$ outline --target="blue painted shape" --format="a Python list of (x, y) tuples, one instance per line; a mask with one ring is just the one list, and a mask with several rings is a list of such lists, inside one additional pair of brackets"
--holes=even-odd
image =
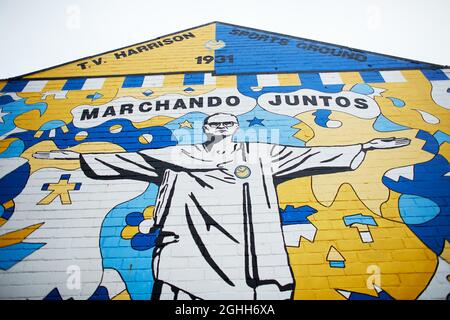
[(153, 91), (151, 90), (147, 90), (142, 93), (146, 96), (147, 96), (147, 97), (152, 95), (153, 93)]
[(421, 70), (423, 74), (429, 81), (444, 80), (449, 80), (449, 79), (443, 71), (439, 69), (434, 69), (428, 70), (430, 69), (423, 69), (425, 70)]
[(323, 84), (319, 74), (317, 73), (300, 73), (299, 76), (301, 83), (302, 87), (309, 88), (318, 88), (323, 87)]
[(410, 129), (410, 128), (403, 126), (393, 122), (384, 116), (385, 115), (380, 114), (377, 118), (373, 125), (374, 129), (380, 132), (388, 132), (405, 130)]
[(28, 256), (46, 244), (42, 243), (22, 243), (24, 242), (0, 248), (0, 270), (7, 270), (9, 269)]
[(59, 301), (63, 300), (61, 295), (58, 289), (56, 288), (55, 288), (47, 294), (47, 296), (42, 299), (45, 300)]
[[(115, 119), (106, 122), (99, 126), (87, 129), (77, 128), (71, 123), (67, 125), (68, 132), (62, 135), (57, 135), (51, 139), (60, 149), (65, 149), (80, 144), (75, 139), (76, 134), (82, 131), (86, 131), (89, 135), (82, 142), (109, 142), (114, 141), (115, 144), (119, 145), (128, 151), (132, 152), (144, 149), (165, 147), (177, 144), (177, 140), (169, 129), (159, 126), (138, 129), (133, 126), (129, 120), (121, 119)], [(25, 150), (37, 143), (48, 140), (48, 136), (43, 134), (38, 138), (34, 138), (34, 132), (30, 131), (13, 134), (9, 137), (15, 137), (21, 139), (25, 144)], [(149, 134), (153, 136), (153, 140), (148, 144), (141, 144), (138, 137), (144, 134)], [(123, 128), (121, 132), (117, 133), (110, 133), (109, 128), (114, 125), (119, 125)]]
[[(414, 234), (437, 255), (441, 254), (444, 247), (445, 241), (450, 241), (450, 204), (448, 198), (448, 190), (450, 190), (450, 176), (445, 176), (446, 173), (450, 171), (450, 166), (447, 159), (437, 153), (430, 161), (422, 163), (414, 164), (414, 176), (413, 181), (400, 176), (399, 181), (395, 181), (385, 176), (382, 179), (383, 184), (393, 191), (403, 194), (414, 195), (422, 197), (431, 200), (440, 208), (440, 212), (433, 218), (420, 224), (407, 224)], [(437, 146), (437, 142), (433, 136), (428, 134), (425, 138), (435, 140), (433, 144)], [(435, 210), (434, 207), (429, 210)]]
[(132, 76), (126, 76), (122, 85), (122, 88), (129, 88), (142, 87), (143, 82), (144, 80), (144, 76), (134, 75), (130, 75)]
[(264, 126), (264, 124), (262, 122), (265, 120), (263, 119), (259, 119), (261, 118), (254, 117), (253, 119), (249, 120), (246, 121), (249, 122), (249, 127), (257, 125)]
[(374, 89), (369, 85), (365, 84), (356, 84), (349, 90), (352, 92), (361, 94), (365, 95), (369, 95), (373, 93), (374, 93)]
[(204, 83), (204, 77), (205, 77), (204, 73), (188, 73), (184, 75), (184, 80), (183, 84), (187, 86), (192, 85), (203, 85)]
[(81, 183), (76, 183), (74, 189), (75, 190), (80, 190), (81, 186)]
[(433, 219), (440, 213), (440, 209), (438, 205), (433, 201), (429, 199), (416, 195), (402, 194), (399, 199), (399, 203), (398, 205), (401, 217), (406, 224), (411, 225), (422, 224)]
[(388, 98), (393, 104), (395, 106), (400, 108), (405, 106), (405, 102), (403, 100), (393, 97), (388, 97)]
[(144, 219), (144, 217), (142, 213), (140, 212), (131, 212), (133, 213), (129, 213), (126, 217), (126, 221), (127, 225), (132, 226), (138, 226)]
[(196, 90), (190, 87), (184, 89), (185, 92), (189, 92), (189, 93), (194, 91)]
[(68, 79), (64, 85), (62, 89), (63, 90), (81, 90), (86, 80), (86, 78), (75, 78), (71, 79)]
[(352, 215), (344, 216), (343, 219), (346, 226), (350, 226), (356, 223), (360, 224), (373, 226), (377, 226), (377, 224), (373, 217), (360, 214), (354, 214), (356, 215)]
[(100, 93), (96, 92), (95, 94), (91, 94), (86, 96), (86, 98), (91, 99), (93, 101), (98, 99), (104, 96)]
[(284, 210), (280, 209), (281, 221), (282, 225), (304, 224), (308, 224), (311, 222), (306, 218), (309, 216), (317, 212), (317, 210), (307, 205), (296, 208), (291, 205), (287, 205), (285, 209)]
[(450, 143), (450, 135), (447, 134), (439, 130), (433, 135), (437, 141), (439, 145), (442, 145), (442, 143), (446, 142)]
[(64, 174), (62, 175), (61, 175), (60, 179), (63, 180), (69, 180), (71, 176), (70, 174)]
[(109, 293), (106, 287), (102, 286), (99, 286), (88, 300), (110, 300)]
[(2, 92), (21, 92), (27, 84), (28, 84), (29, 80), (11, 80), (5, 85), (1, 91)]
[(0, 136), (1, 136), (10, 131), (16, 128), (14, 121), (16, 117), (22, 114), (32, 110), (38, 110), (41, 116), (45, 111), (48, 104), (44, 103), (27, 104), (25, 99), (20, 99), (6, 104), (1, 107), (3, 113), (7, 113), (2, 119), (4, 123), (0, 123)]
[(0, 105), (3, 105), (11, 103), (15, 101), (10, 95), (3, 95), (1, 96), (0, 97)]
[(343, 261), (330, 261), (329, 263), (330, 267), (335, 268), (345, 268), (345, 262)]
[(215, 72), (220, 75), (227, 74), (260, 73), (305, 72), (345, 71), (352, 70), (395, 69), (430, 67), (434, 65), (429, 64), (353, 49), (347, 47), (300, 38), (283, 35), (220, 23), (216, 23), (216, 40), (225, 42), (226, 46), (215, 51), (216, 56), (222, 55), (235, 57), (232, 62), (228, 59), (222, 63), (215, 63)]
[(426, 151), (433, 154), (437, 154), (439, 150), (439, 144), (433, 135), (423, 130), (419, 130), (417, 134), (416, 133), (416, 138), (419, 139), (426, 141), (426, 142), (422, 148), (422, 150)]
[(126, 218), (129, 213), (131, 208), (136, 211), (142, 212), (147, 206), (155, 204), (158, 190), (158, 186), (151, 183), (145, 192), (135, 198), (118, 205), (109, 212), (103, 222), (100, 234), (100, 246), (104, 268), (111, 268), (117, 270), (124, 281), (131, 298), (134, 300), (150, 300), (154, 281), (152, 268), (153, 254), (153, 249), (141, 251), (133, 249), (131, 245), (131, 240), (126, 240), (121, 237), (121, 232), (126, 225)]
[(385, 81), (380, 72), (378, 71), (362, 71), (364, 72), (360, 72), (360, 74), (365, 83), (384, 83)]
[(14, 206), (10, 207), (6, 209), (3, 208), (3, 206), (0, 206), (2, 212), (1, 217), (4, 219), (9, 220), (12, 215), (14, 212)]
[(41, 189), (41, 191), (48, 191), (49, 183), (45, 183), (45, 185), (44, 183)]
[(26, 184), (28, 180), (30, 172), (30, 166), (27, 162), (0, 178), (0, 204), (4, 203), (10, 200), (15, 198), (22, 191)]
[(327, 128), (327, 123), (329, 120), (329, 116), (331, 115), (331, 111), (326, 109), (320, 109), (311, 114), (315, 116), (314, 121), (316, 124), (322, 127)]
[(148, 250), (152, 248), (156, 245), (156, 241), (160, 231), (159, 229), (155, 231), (155, 232), (147, 234), (137, 233), (131, 240), (131, 244), (132, 248), (139, 251), (143, 251)]
[(22, 153), (24, 150), (25, 145), (24, 145), (23, 141), (19, 140), (16, 140), (16, 141), (11, 142), (7, 149), (0, 153), (0, 158), (4, 158), (19, 157)]
[(64, 122), (60, 120), (52, 120), (43, 124), (39, 129), (39, 130), (44, 131), (46, 131), (59, 128), (65, 125), (65, 122)]

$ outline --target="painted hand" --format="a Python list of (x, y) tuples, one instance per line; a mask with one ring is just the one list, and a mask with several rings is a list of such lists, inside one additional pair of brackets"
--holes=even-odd
[(70, 151), (51, 151), (49, 152), (37, 152), (32, 155), (33, 157), (37, 159), (56, 160), (77, 160), (80, 158), (80, 154), (76, 152)]
[(374, 139), (364, 144), (363, 145), (363, 150), (385, 149), (389, 149), (403, 147), (409, 145), (411, 142), (411, 140), (407, 138), (398, 138), (393, 137), (389, 138), (380, 138)]

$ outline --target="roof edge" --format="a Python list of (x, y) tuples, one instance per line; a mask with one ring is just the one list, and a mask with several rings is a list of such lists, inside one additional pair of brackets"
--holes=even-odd
[[(34, 74), (70, 64), (82, 60), (93, 58), (97, 56), (106, 54), (132, 46), (134, 46), (148, 42), (153, 41), (183, 32), (213, 24), (218, 23), (239, 28), (243, 28), (285, 37), (288, 37), (301, 40), (312, 41), (322, 44), (336, 46), (353, 51), (362, 52), (366, 52), (372, 54), (381, 55), (385, 57), (408, 61), (419, 64), (426, 64), (430, 67), (405, 68), (383, 69), (372, 68), (374, 69), (353, 69), (338, 71), (341, 72), (369, 71), (398, 70), (427, 69), (445, 69), (450, 68), (448, 65), (442, 65), (401, 57), (351, 47), (312, 39), (295, 36), (287, 34), (269, 31), (220, 21), (214, 21), (195, 26), (189, 28), (174, 32), (151, 39), (128, 45), (96, 54), (80, 58), (56, 65), (8, 78), (0, 79), (0, 81), (4, 81), (17, 80)], [(40, 77), (29, 79), (32, 80), (37, 80), (42, 79), (51, 80), (77, 78), (80, 76), (74, 76), (72, 77)], [(125, 75), (109, 75), (86, 76), (82, 78), (116, 77), (125, 76)], [(314, 73), (318, 71), (311, 70), (309, 71), (293, 71), (287, 73)], [(173, 73), (154, 73), (157, 74), (180, 74), (184, 72), (175, 72)], [(133, 73), (127, 75), (142, 75), (144, 74)], [(258, 74), (256, 73), (244, 73), (247, 74)], [(323, 73), (328, 71), (319, 71)], [(193, 71), (185, 71), (191, 73)], [(146, 75), (151, 73), (143, 73)]]

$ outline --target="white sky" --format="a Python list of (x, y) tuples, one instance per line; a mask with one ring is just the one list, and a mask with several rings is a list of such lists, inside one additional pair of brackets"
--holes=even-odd
[(38, 0), (0, 0), (0, 79), (19, 75), (161, 36), (214, 21), (219, 21), (328, 42), (401, 57), (450, 66), (450, 0), (313, 0), (309, 1), (293, 0), (209, 0), (164, 0), (160, 1), (148, 0)]

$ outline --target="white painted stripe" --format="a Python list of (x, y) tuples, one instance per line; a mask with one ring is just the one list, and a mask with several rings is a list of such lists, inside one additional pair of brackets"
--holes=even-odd
[(153, 75), (149, 76), (145, 76), (144, 79), (142, 86), (143, 87), (162, 87), (164, 83), (164, 75)]
[(406, 80), (403, 76), (401, 72), (402, 71), (380, 71), (380, 73), (386, 83), (399, 82), (406, 82)]
[(319, 73), (321, 79), (323, 84), (326, 85), (339, 84), (343, 84), (342, 78), (341, 77), (339, 73)]
[(277, 74), (258, 74), (257, 77), (258, 86), (261, 87), (276, 86), (280, 86), (280, 85)]
[(81, 90), (94, 90), (101, 89), (103, 86), (104, 82), (106, 78), (87, 78)]
[(48, 82), (48, 80), (33, 80), (29, 81), (22, 91), (23, 92), (41, 92), (45, 86)]
[(442, 72), (446, 75), (449, 80), (450, 80), (450, 69), (441, 69)]
[(204, 85), (215, 85), (216, 83), (216, 78), (214, 75), (213, 77), (211, 73), (205, 73), (204, 78)]

